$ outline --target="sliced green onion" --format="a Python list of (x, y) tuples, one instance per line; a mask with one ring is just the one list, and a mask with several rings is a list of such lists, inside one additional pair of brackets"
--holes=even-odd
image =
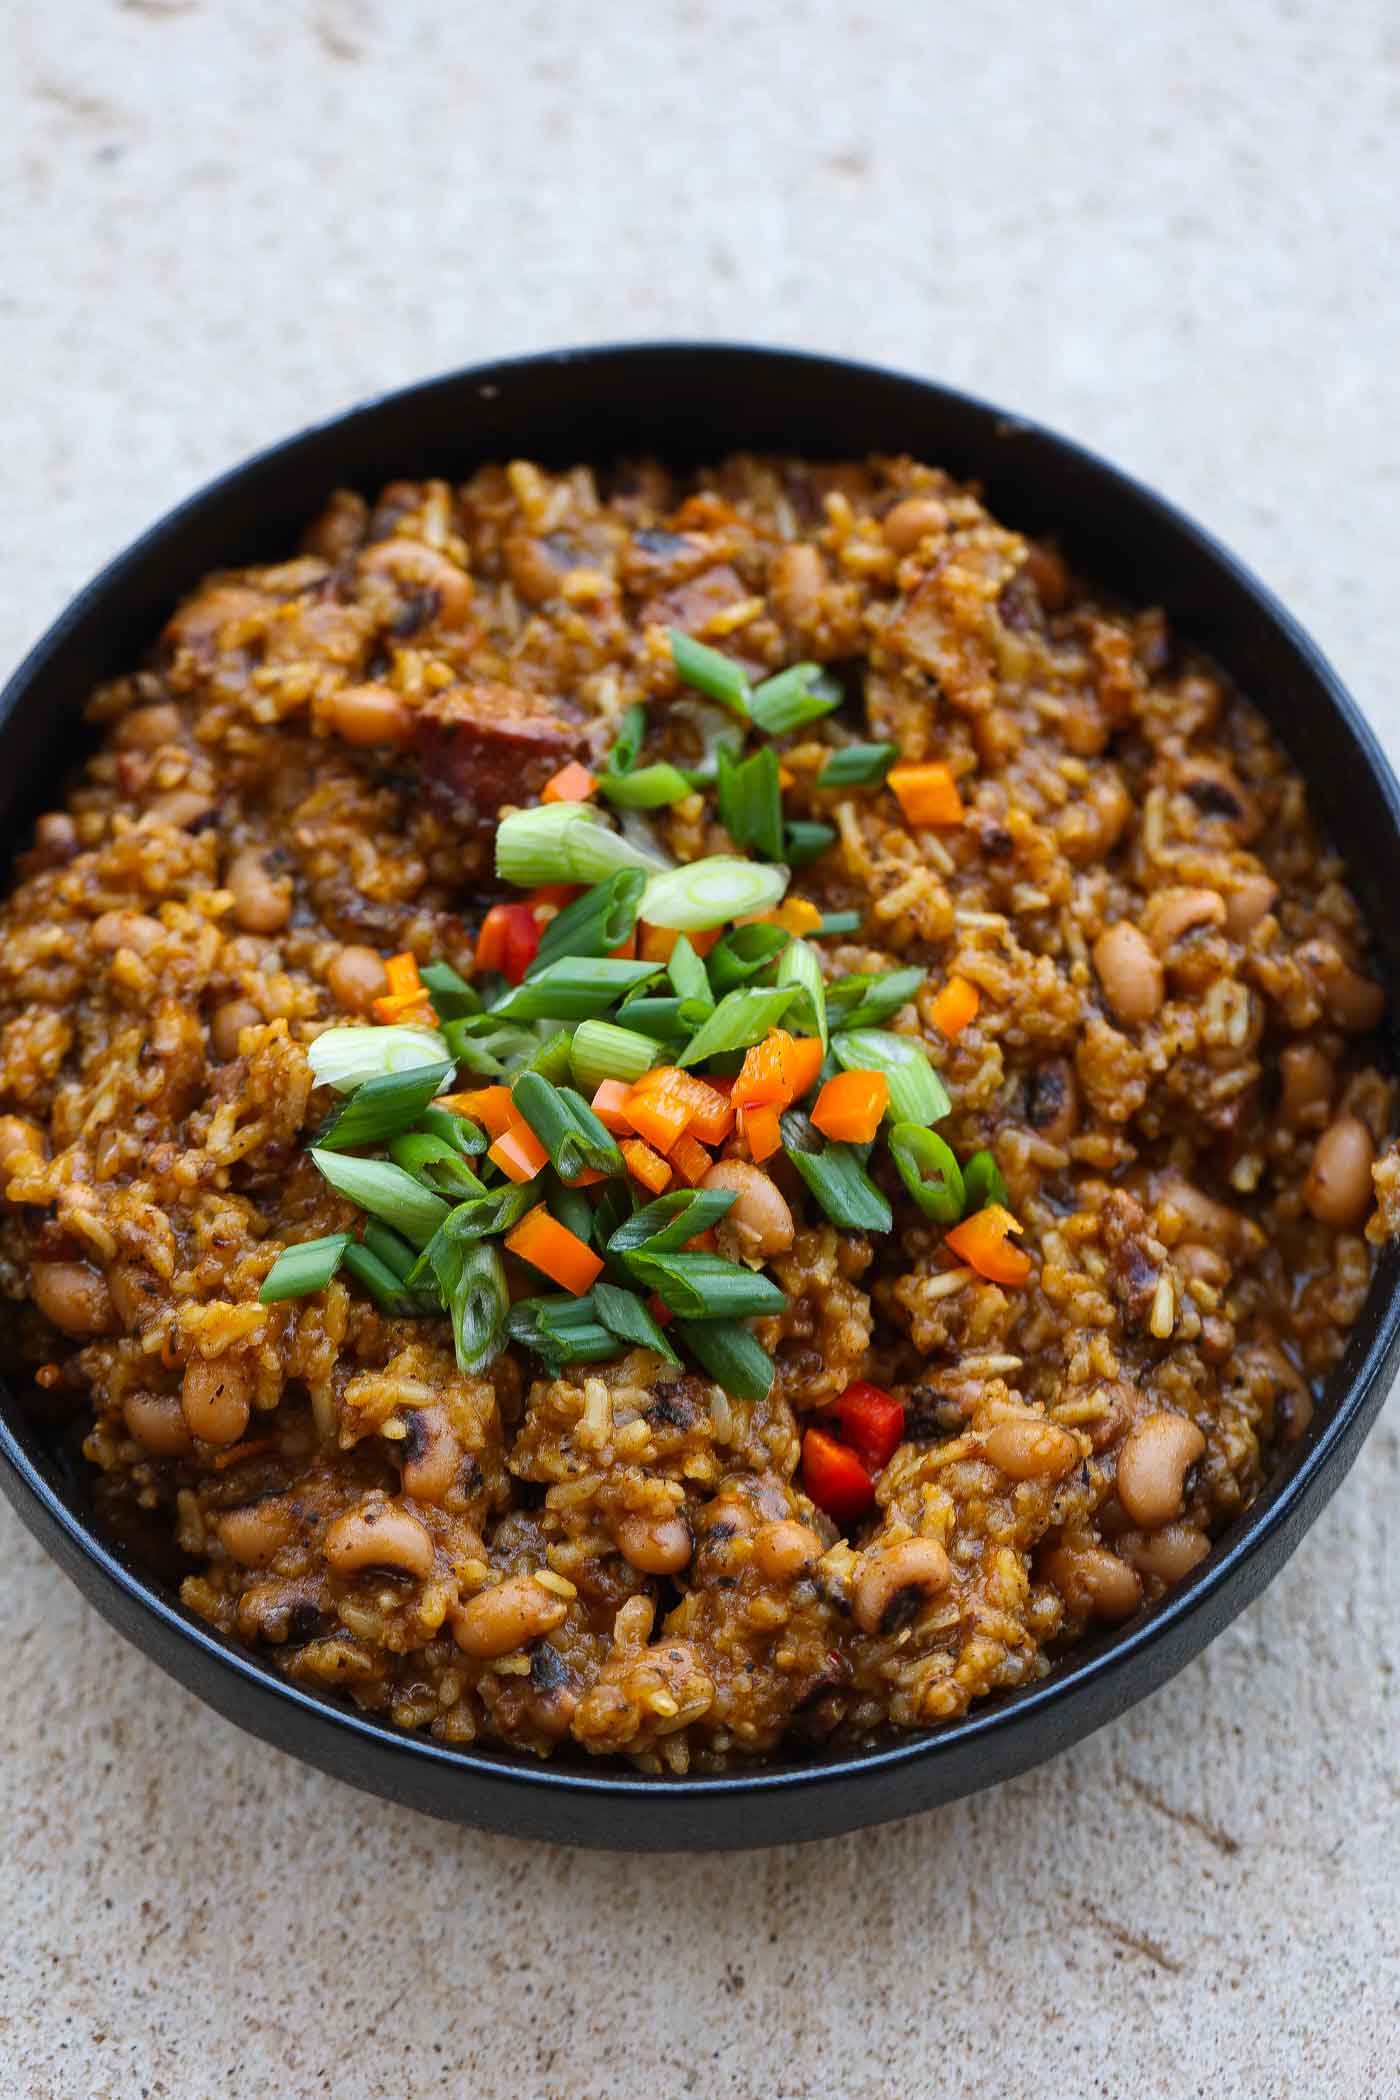
[(562, 1180), (569, 1183), (588, 1170), (610, 1175), (624, 1173), (626, 1164), (615, 1140), (581, 1096), (569, 1088), (555, 1088), (536, 1073), (525, 1073), (514, 1084), (511, 1098), (514, 1106), (549, 1153), (551, 1163)]
[(671, 1364), (677, 1364), (679, 1360), (657, 1321), (635, 1293), (605, 1282), (599, 1282), (593, 1286), (592, 1297), (598, 1318), (613, 1334), (636, 1345), (649, 1349)]
[(439, 961), (421, 967), (419, 975), (439, 1020), (444, 1022), (481, 1012), (484, 1003), (477, 989), (468, 983), (447, 963)]
[(511, 813), (499, 825), (496, 838), (496, 871), (501, 880), (529, 889), (551, 883), (598, 883), (621, 869), (638, 868), (649, 874), (665, 865), (660, 856), (623, 838), (610, 827), (603, 812), (590, 803), (553, 803)]
[(854, 974), (834, 980), (826, 989), (833, 1028), (874, 1027), (890, 1018), (911, 1001), (926, 978), (927, 972), (921, 968), (911, 967), (887, 972)]
[(989, 1150), (983, 1149), (974, 1153), (963, 1166), (964, 1201), (963, 1214), (968, 1215), (990, 1204), (1010, 1208), (1010, 1195), (994, 1156)]
[(787, 945), (791, 937), (784, 928), (768, 923), (755, 923), (733, 928), (716, 943), (706, 960), (707, 973), (715, 995), (723, 995), (758, 976)]
[(544, 1198), (550, 1211), (558, 1221), (586, 1244), (590, 1241), (592, 1226), (592, 1210), (587, 1197), (582, 1189), (568, 1186), (552, 1167), (546, 1169), (543, 1180)]
[(743, 731), (728, 712), (687, 697), (674, 702), (671, 709), (671, 718), (678, 718), (692, 726), (701, 745), (703, 754), (699, 765), (683, 767), (694, 786), (709, 784), (715, 778), (719, 751), (722, 746), (737, 757), (742, 750)]
[(356, 1088), (318, 1136), (317, 1143), (326, 1149), (341, 1150), (377, 1143), (411, 1127), (436, 1094), (449, 1082), (456, 1067), (450, 1061), (368, 1080)]
[(783, 952), (778, 963), (776, 985), (794, 987), (799, 995), (785, 1017), (789, 1026), (818, 1036), (825, 1051), (829, 1036), (823, 973), (816, 950), (805, 940), (794, 937)]
[(680, 931), (702, 930), (725, 924), (737, 917), (765, 911), (779, 905), (788, 887), (789, 871), (782, 864), (766, 865), (729, 856), (712, 856), (676, 868), (649, 881), (638, 914), (649, 925)]
[(479, 1238), (494, 1237), (508, 1231), (540, 1200), (538, 1187), (532, 1182), (524, 1185), (506, 1184), (455, 1206), (420, 1254), (406, 1280), (408, 1289), (415, 1291), (430, 1286), (443, 1256), (437, 1242), (462, 1246)]
[(770, 1277), (709, 1253), (659, 1252), (648, 1246), (627, 1256), (627, 1267), (677, 1313), (689, 1319), (733, 1319), (775, 1315), (787, 1309), (787, 1295)]
[(837, 834), (833, 826), (816, 820), (790, 820), (785, 827), (784, 858), (793, 869), (805, 867), (815, 860), (835, 842)]
[(389, 1317), (401, 1317), (413, 1308), (413, 1302), (405, 1288), (404, 1280), (372, 1251), (367, 1244), (352, 1241), (346, 1251), (344, 1263), (346, 1270), (372, 1298), (381, 1311)]
[[(696, 1019), (688, 1024), (684, 1017), (690, 1003), (673, 997), (640, 997), (623, 1006), (619, 1016), (632, 1028), (663, 1044), (683, 1039), (702, 1016), (697, 1014)], [(662, 1061), (658, 1054), (652, 1062)]]
[(626, 773), (604, 772), (598, 776), (598, 791), (619, 807), (648, 810), (669, 806), (689, 796), (694, 790), (687, 775), (669, 763), (660, 762)]
[(458, 1369), (469, 1374), (486, 1368), (500, 1353), (505, 1341), (509, 1311), (509, 1295), (501, 1250), (491, 1241), (480, 1240), (464, 1243), (439, 1236), (432, 1241), (435, 1274), (451, 1319)]
[(740, 665), (721, 653), (697, 641), (672, 627), (669, 636), (674, 666), (681, 679), (708, 697), (721, 703), (740, 716), (747, 717), (749, 706), (749, 682)]
[(862, 924), (862, 914), (856, 909), (824, 914), (816, 932), (819, 937), (829, 937), (858, 931)]
[(711, 1016), (697, 1032), (677, 1061), (682, 1066), (693, 1065), (722, 1052), (745, 1048), (760, 1041), (782, 1019), (797, 996), (797, 987), (789, 985), (775, 988), (744, 988), (729, 993), (719, 1002)]
[(430, 1106), (421, 1113), (418, 1127), (455, 1147), (464, 1157), (471, 1158), (483, 1154), (488, 1148), (490, 1141), (486, 1132), (470, 1119), (445, 1109)]
[(553, 1373), (572, 1363), (607, 1360), (620, 1354), (617, 1336), (592, 1315), (591, 1300), (548, 1296), (518, 1300), (510, 1309), (507, 1328), (512, 1339), (539, 1355)]
[(698, 1190), (671, 1190), (637, 1211), (613, 1231), (607, 1242), (607, 1251), (616, 1258), (626, 1257), (643, 1248), (652, 1253), (661, 1253), (685, 1247), (686, 1242), (714, 1225), (730, 1210), (738, 1192), (730, 1189)]
[(752, 720), (768, 735), (782, 735), (830, 713), (842, 703), (842, 689), (822, 679), (820, 665), (804, 662), (790, 667), (754, 688), (749, 702)]
[(459, 1149), (448, 1140), (427, 1132), (404, 1132), (391, 1139), (387, 1148), (393, 1163), (454, 1202), (486, 1193), (484, 1185), (472, 1171)]
[(948, 1114), (951, 1103), (941, 1080), (933, 1070), (921, 1045), (912, 1038), (878, 1030), (862, 1029), (841, 1032), (832, 1037), (832, 1050), (845, 1070), (882, 1071), (889, 1084), (889, 1121), (930, 1125)]
[(783, 820), (778, 758), (772, 746), (765, 746), (738, 765), (722, 749), (718, 761), (716, 790), (719, 819), (737, 848), (756, 850), (772, 861), (780, 860), (783, 844)]
[(417, 1255), (413, 1247), (378, 1219), (368, 1218), (363, 1230), (362, 1243), (401, 1283), (406, 1282), (416, 1263)]
[(633, 1082), (660, 1060), (655, 1041), (646, 1034), (597, 1019), (583, 1022), (574, 1033), (571, 1044), (571, 1067), (574, 1080), (590, 1096), (606, 1078)]
[(540, 1039), (533, 1030), (488, 1014), (469, 1016), (447, 1023), (445, 1031), (450, 1053), (459, 1067), (472, 1075), (498, 1080), (527, 1060), (540, 1048)]
[(631, 989), (662, 973), (660, 964), (601, 956), (587, 959), (565, 958), (548, 965), (539, 975), (510, 990), (492, 1009), (492, 1018), (519, 1021), (541, 1019), (572, 1021), (599, 1016)]
[(284, 1248), (277, 1257), (259, 1292), (259, 1302), (266, 1305), (309, 1295), (324, 1288), (335, 1275), (351, 1242), (348, 1232), (316, 1238)]
[(704, 1017), (712, 1011), (715, 1004), (715, 996), (705, 965), (686, 936), (682, 934), (678, 938), (667, 963), (667, 973), (678, 997)]
[(543, 929), (537, 953), (526, 974), (527, 981), (538, 977), (545, 968), (562, 958), (604, 956), (628, 940), (635, 928), (638, 906), (647, 878), (638, 868), (626, 868), (591, 886), (558, 913)]
[(853, 743), (834, 750), (814, 784), (821, 789), (849, 786), (872, 786), (881, 784), (898, 754), (898, 746), (892, 743)]
[(620, 1181), (616, 1180), (600, 1186), (592, 1211), (591, 1229), (588, 1236), (593, 1246), (601, 1253), (607, 1254), (609, 1241), (614, 1233), (622, 1228), (632, 1214), (632, 1199), (627, 1185)]
[(866, 1173), (856, 1148), (840, 1143), (822, 1143), (806, 1115), (790, 1110), (779, 1119), (785, 1154), (826, 1216), (839, 1227), (851, 1231), (886, 1232), (892, 1227), (892, 1211), (888, 1200)]
[(919, 1123), (900, 1121), (889, 1131), (889, 1150), (907, 1190), (926, 1216), (941, 1224), (953, 1224), (963, 1215), (965, 1196), (963, 1178), (953, 1151), (939, 1135)]
[(677, 1338), (708, 1374), (729, 1396), (757, 1402), (766, 1398), (774, 1379), (773, 1362), (746, 1326), (731, 1320), (695, 1321), (678, 1320), (675, 1329)]
[(619, 718), (616, 738), (606, 758), (606, 770), (613, 775), (630, 774), (636, 766), (645, 738), (647, 721), (646, 710), (642, 705), (635, 703), (626, 708)]
[(527, 1061), (525, 1070), (539, 1075), (555, 1085), (569, 1077), (572, 1034), (569, 1029), (560, 1029), (548, 1035)]
[(406, 1026), (349, 1026), (328, 1028), (308, 1045), (307, 1056), (316, 1083), (346, 1094), (372, 1080), (440, 1065), (450, 1056), (444, 1036), (426, 1027)]
[(402, 1168), (388, 1161), (360, 1158), (312, 1146), (309, 1157), (334, 1189), (372, 1215), (378, 1216), (416, 1246), (425, 1246), (446, 1218), (451, 1207)]

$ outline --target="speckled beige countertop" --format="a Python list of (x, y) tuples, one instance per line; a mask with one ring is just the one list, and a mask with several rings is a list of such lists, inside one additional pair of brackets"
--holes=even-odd
[[(1397, 750), (1400, 541), (1400, 52), (1391, 0), (1177, 0), (1175, 7), (817, 0), (801, 11), (730, 0), (616, 0), (611, 8), (432, 6), (425, 0), (8, 0), (4, 7), (0, 444), (5, 463), (0, 655), (7, 667), (97, 564), (172, 500), (255, 444), (364, 393), (473, 356), (651, 332), (746, 335), (866, 354), (957, 380), (1081, 435), (1199, 512), (1301, 612)], [(116, 1638), (0, 1511), (0, 1581), (8, 1663), (0, 1709), (0, 2095), (35, 2100), (472, 2096), (472, 2100), (985, 2096), (1368, 2096), (1400, 2093), (1396, 1532), (1400, 1447), (1393, 1409), (1323, 1520), (1265, 1598), (1167, 1690), (1051, 1767), (959, 1807), (874, 1834), (725, 1861), (569, 1855), (442, 1828), (326, 1781), (217, 1720)]]

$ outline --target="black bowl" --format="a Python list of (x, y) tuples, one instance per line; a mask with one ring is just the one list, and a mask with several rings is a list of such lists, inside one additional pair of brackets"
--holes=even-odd
[[(224, 476), (155, 526), (85, 589), (23, 664), (0, 699), (0, 807), (12, 849), (52, 797), (80, 742), (79, 706), (93, 684), (139, 661), (178, 595), (213, 568), (281, 557), (335, 484), (371, 490), (395, 476), (463, 475), (484, 458), (530, 456), (557, 463), (652, 452), (681, 465), (742, 448), (777, 448), (822, 456), (903, 450), (983, 482), (993, 509), (1017, 528), (1057, 531), (1083, 570), (1132, 601), (1163, 603), (1179, 631), (1213, 655), (1264, 712), (1309, 781), (1319, 815), (1347, 852), (1352, 881), (1373, 930), (1393, 1015), (1400, 1005), (1400, 922), (1393, 911), (1400, 791), (1369, 728), (1319, 652), (1259, 583), (1203, 532), (1151, 492), (1083, 450), (1025, 420), (915, 378), (832, 359), (749, 347), (672, 344), (570, 351), (474, 368), (401, 391), (305, 431)], [(1389, 1248), (1310, 1433), (1283, 1459), (1259, 1498), (1187, 1580), (1122, 1630), (1081, 1646), (1041, 1684), (981, 1704), (963, 1722), (856, 1757), (827, 1755), (709, 1779), (652, 1779), (594, 1764), (445, 1749), (287, 1681), (273, 1666), (220, 1640), (92, 1517), (83, 1474), (42, 1431), (42, 1412), (0, 1392), (0, 1483), (29, 1527), (111, 1623), (225, 1716), (342, 1779), (444, 1818), (517, 1835), (624, 1850), (745, 1847), (828, 1835), (913, 1813), (1019, 1773), (1083, 1737), (1170, 1678), (1252, 1600), (1293, 1550), (1349, 1467), (1394, 1375), (1400, 1348), (1400, 1252)]]

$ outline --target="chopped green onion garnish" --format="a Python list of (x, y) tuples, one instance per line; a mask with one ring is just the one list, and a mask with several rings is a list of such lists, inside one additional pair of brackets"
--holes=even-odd
[(473, 1075), (498, 1081), (525, 1062), (540, 1049), (540, 1038), (534, 1030), (488, 1014), (469, 1016), (446, 1024), (445, 1031), (450, 1053), (460, 1068)]
[(630, 989), (660, 975), (661, 966), (653, 962), (639, 962), (601, 956), (593, 958), (565, 958), (548, 965), (542, 972), (509, 991), (492, 1009), (492, 1019), (581, 1021), (602, 1014)]
[(526, 974), (527, 981), (537, 978), (545, 968), (564, 957), (603, 957), (628, 940), (636, 925), (637, 909), (647, 879), (639, 869), (627, 868), (595, 884), (561, 910), (543, 929), (536, 956)]
[(444, 1037), (434, 1030), (415, 1026), (355, 1026), (328, 1028), (308, 1045), (307, 1056), (316, 1083), (346, 1094), (374, 1079), (440, 1066), (450, 1056)]
[(464, 1243), (438, 1236), (431, 1243), (434, 1271), (452, 1322), (456, 1360), (461, 1372), (470, 1373), (485, 1369), (499, 1354), (505, 1342), (510, 1298), (500, 1249), (492, 1242), (481, 1240)]
[(414, 1291), (431, 1286), (442, 1254), (437, 1241), (462, 1246), (479, 1238), (493, 1237), (508, 1231), (539, 1201), (539, 1191), (534, 1182), (522, 1185), (508, 1184), (457, 1205), (443, 1222), (419, 1256), (406, 1280), (409, 1288)]
[(708, 1253), (660, 1252), (649, 1246), (626, 1256), (628, 1268), (677, 1313), (691, 1319), (741, 1318), (774, 1315), (784, 1311), (789, 1300), (781, 1288), (764, 1274)]
[(707, 973), (714, 993), (721, 996), (760, 975), (787, 945), (791, 937), (784, 928), (768, 923), (755, 923), (733, 928), (716, 943), (706, 960)]
[(833, 788), (849, 786), (873, 786), (881, 783), (898, 755), (898, 748), (894, 743), (855, 743), (835, 750), (825, 764), (815, 784), (819, 788)]
[(862, 924), (862, 914), (856, 910), (843, 911), (824, 914), (816, 932), (821, 937), (829, 937), (858, 931)]
[(705, 965), (686, 936), (682, 934), (678, 938), (667, 963), (667, 973), (678, 997), (694, 1009), (703, 1019), (714, 1009), (715, 996)]
[(571, 1030), (559, 1029), (549, 1034), (527, 1061), (524, 1070), (538, 1074), (555, 1085), (569, 1078), (570, 1069)]
[(962, 1168), (964, 1188), (964, 1215), (969, 1215), (991, 1203), (1010, 1208), (1010, 1195), (993, 1154), (989, 1150), (983, 1149), (974, 1153)]
[(915, 1122), (897, 1122), (889, 1133), (889, 1149), (906, 1188), (924, 1214), (939, 1224), (953, 1224), (963, 1215), (965, 1196), (962, 1174), (951, 1148), (933, 1131)]
[(790, 1110), (779, 1119), (784, 1151), (815, 1200), (833, 1223), (846, 1230), (881, 1232), (891, 1230), (892, 1214), (889, 1202), (867, 1174), (855, 1148), (841, 1143), (822, 1143), (806, 1115)]
[(808, 866), (834, 843), (837, 835), (835, 828), (823, 822), (812, 820), (790, 820), (785, 827), (784, 858), (793, 869)]
[(450, 1206), (406, 1171), (388, 1161), (360, 1158), (314, 1147), (309, 1149), (312, 1161), (335, 1190), (372, 1215), (379, 1217), (416, 1246), (423, 1247), (448, 1215)]
[(645, 708), (635, 702), (624, 710), (618, 720), (617, 736), (606, 758), (606, 771), (616, 776), (630, 774), (635, 767), (645, 739), (647, 718)]
[(402, 1279), (365, 1244), (352, 1241), (345, 1254), (344, 1264), (347, 1271), (371, 1297), (382, 1312), (390, 1317), (401, 1317), (412, 1308), (412, 1302)]
[[(690, 1007), (689, 1002), (670, 996), (640, 996), (623, 1005), (619, 1017), (631, 1028), (652, 1038), (658, 1043), (665, 1043), (684, 1038), (703, 1016), (698, 1014), (688, 1023), (685, 1017)], [(652, 1062), (663, 1061), (659, 1051)]]
[(558, 1297), (538, 1297), (519, 1300), (510, 1308), (508, 1323), (510, 1338), (538, 1353), (552, 1373), (572, 1363), (606, 1360), (619, 1354), (617, 1336), (592, 1315), (591, 1296), (581, 1299)]
[(639, 868), (648, 874), (666, 865), (662, 857), (624, 838), (610, 827), (603, 812), (590, 803), (554, 803), (512, 813), (499, 824), (496, 839), (496, 871), (501, 880), (529, 889), (552, 883), (595, 883), (625, 868)]
[(767, 735), (782, 735), (832, 712), (843, 698), (840, 688), (821, 680), (821, 668), (813, 663), (798, 663), (760, 684), (751, 693), (750, 712), (753, 720)]
[(419, 973), (439, 1021), (444, 1022), (480, 1012), (484, 1003), (477, 990), (469, 984), (447, 963), (439, 961), (421, 967)]
[(486, 1132), (470, 1119), (445, 1109), (430, 1106), (421, 1113), (418, 1127), (452, 1145), (467, 1158), (478, 1156), (486, 1151), (490, 1142)]
[(588, 1170), (610, 1175), (625, 1172), (625, 1163), (616, 1141), (578, 1093), (568, 1088), (555, 1088), (536, 1073), (524, 1073), (514, 1084), (511, 1097), (513, 1105), (545, 1147), (554, 1169), (566, 1183)]
[(689, 796), (694, 790), (688, 776), (671, 764), (662, 762), (626, 773), (604, 772), (598, 776), (598, 791), (619, 807), (649, 810), (671, 805)]
[(733, 1320), (690, 1321), (678, 1320), (674, 1329), (678, 1339), (714, 1381), (731, 1397), (756, 1401), (765, 1399), (775, 1378), (773, 1362), (745, 1325)]
[(725, 1051), (742, 1049), (760, 1041), (785, 1015), (797, 995), (797, 987), (788, 985), (774, 988), (743, 988), (727, 994), (692, 1039), (677, 1061), (682, 1066), (692, 1065)]
[(833, 1029), (877, 1026), (898, 1012), (911, 1001), (926, 978), (927, 972), (921, 968), (911, 967), (887, 972), (855, 974), (834, 980), (826, 989)]
[(284, 1248), (275, 1261), (259, 1292), (259, 1302), (265, 1305), (309, 1295), (324, 1288), (335, 1275), (351, 1242), (348, 1232), (320, 1237)]
[(584, 1190), (566, 1185), (552, 1167), (545, 1170), (542, 1180), (544, 1197), (548, 1208), (557, 1220), (586, 1244), (591, 1239), (592, 1221), (592, 1210), (587, 1196)]
[(772, 861), (780, 860), (783, 844), (783, 816), (777, 756), (771, 746), (765, 746), (738, 765), (722, 749), (718, 761), (716, 791), (719, 819), (737, 848), (756, 850)]
[(734, 918), (771, 909), (781, 902), (788, 886), (789, 872), (782, 864), (766, 865), (729, 856), (712, 856), (675, 868), (649, 881), (638, 914), (649, 925), (680, 931), (702, 930), (726, 924)]
[(379, 1142), (409, 1128), (451, 1078), (455, 1067), (450, 1061), (368, 1080), (357, 1087), (317, 1137), (323, 1148), (343, 1150)]
[(672, 628), (669, 633), (674, 666), (681, 679), (708, 697), (721, 703), (740, 716), (748, 717), (750, 685), (741, 667), (727, 656)]
[(892, 1123), (932, 1124), (948, 1114), (951, 1103), (941, 1080), (933, 1070), (921, 1045), (914, 1039), (879, 1030), (865, 1029), (840, 1032), (832, 1037), (832, 1050), (845, 1069), (883, 1072), (890, 1088), (887, 1115)]
[(828, 1026), (823, 974), (816, 950), (805, 940), (794, 937), (781, 955), (777, 969), (777, 987), (793, 986), (799, 995), (785, 1016), (788, 1027), (819, 1036), (824, 1050), (828, 1042)]
[(593, 1286), (592, 1297), (599, 1319), (613, 1334), (635, 1345), (650, 1349), (669, 1363), (677, 1364), (679, 1360), (657, 1321), (635, 1293), (602, 1281)]
[(729, 1189), (699, 1190), (670, 1190), (636, 1212), (615, 1229), (607, 1241), (607, 1251), (615, 1257), (623, 1257), (642, 1249), (656, 1253), (682, 1248), (686, 1242), (719, 1222), (737, 1200), (737, 1192)]
[(401, 1282), (405, 1282), (415, 1266), (417, 1255), (415, 1249), (378, 1219), (369, 1218), (364, 1226), (362, 1243)]
[(393, 1163), (454, 1202), (486, 1193), (484, 1185), (472, 1171), (460, 1150), (448, 1140), (428, 1132), (403, 1132), (390, 1139), (387, 1150)]
[(583, 1022), (574, 1033), (571, 1044), (571, 1064), (573, 1079), (590, 1097), (603, 1080), (611, 1078), (632, 1083), (661, 1060), (655, 1040), (643, 1033), (597, 1019)]

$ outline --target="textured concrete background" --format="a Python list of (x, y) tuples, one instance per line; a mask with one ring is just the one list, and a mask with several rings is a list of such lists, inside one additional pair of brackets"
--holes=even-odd
[[(1199, 512), (1296, 606), (1396, 748), (1400, 288), (1400, 49), (1391, 0), (1188, 0), (1150, 11), (1107, 0), (761, 5), (724, 0), (632, 0), (592, 9), (348, 0), (3, 0), (3, 539), (0, 658), (11, 663), (92, 569), (160, 509), (254, 445), (361, 394), (473, 356), (627, 334), (749, 335), (865, 354), (963, 382), (1083, 436)], [(725, 1862), (571, 1856), (442, 1829), (315, 1776), (219, 1722), (111, 1635), (2, 1513), (0, 1591), (10, 1659), (0, 1711), (0, 2092), (41, 2100), (419, 2094), (637, 2100), (637, 2096), (1180, 2095), (1375, 2095), (1400, 2093), (1395, 1829), (1400, 1783), (1393, 1548), (1400, 1454), (1393, 1411), (1328, 1513), (1263, 1602), (1169, 1689), (1047, 1770), (958, 1808), (873, 1835)]]

